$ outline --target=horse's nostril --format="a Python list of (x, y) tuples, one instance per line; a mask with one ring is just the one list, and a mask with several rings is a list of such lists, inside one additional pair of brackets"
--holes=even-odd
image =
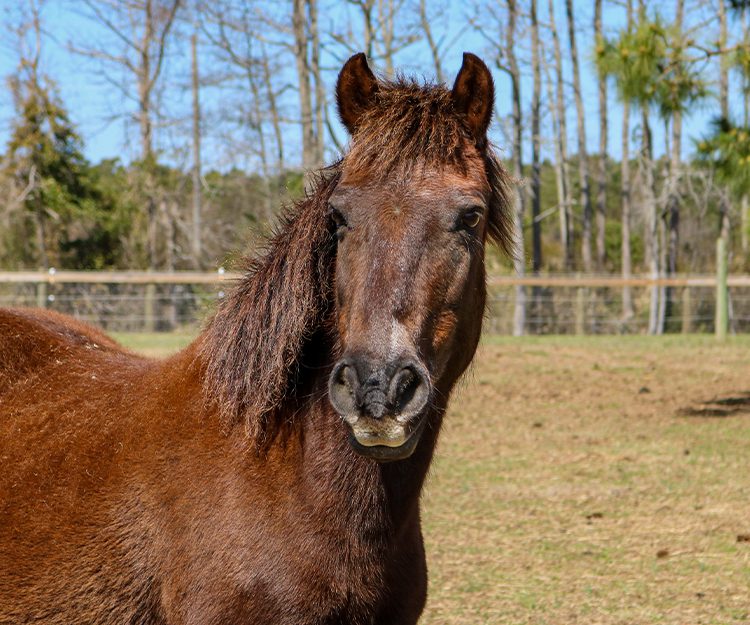
[(415, 413), (421, 411), (427, 401), (429, 393), (429, 384), (425, 374), (412, 365), (407, 365), (398, 371), (391, 382), (389, 395), (391, 402), (397, 408), (397, 412), (402, 414)]
[(337, 412), (345, 418), (357, 419), (362, 416), (368, 416), (375, 419), (381, 419), (388, 415), (407, 419), (421, 412), (428, 400), (430, 387), (427, 375), (419, 365), (411, 361), (390, 365), (379, 363), (358, 362), (351, 359), (343, 359), (332, 370), (329, 383), (329, 398)]
[(359, 385), (357, 373), (354, 367), (345, 362), (341, 362), (336, 365), (331, 373), (329, 384), (329, 397), (334, 407), (341, 415), (353, 415), (356, 411), (355, 393)]

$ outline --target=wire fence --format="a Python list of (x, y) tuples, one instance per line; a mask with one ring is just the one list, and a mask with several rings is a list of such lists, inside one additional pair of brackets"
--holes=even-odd
[[(664, 331), (670, 333), (708, 333), (716, 331), (716, 278), (712, 276), (680, 276), (658, 279), (637, 277), (627, 280), (614, 276), (585, 276), (557, 275), (528, 277), (492, 276), (488, 279), (488, 303), (485, 330), (492, 333), (509, 334), (513, 332), (516, 307), (519, 296), (525, 299), (524, 332), (530, 334), (608, 334), (647, 333), (652, 286), (660, 289), (665, 302)], [(238, 276), (221, 270), (213, 273), (183, 272), (173, 273), (124, 272), (0, 272), (0, 307), (43, 307), (68, 314), (111, 331), (126, 332), (196, 330)], [(729, 330), (736, 333), (750, 333), (750, 275), (735, 275), (728, 278)], [(623, 287), (629, 287), (632, 299), (632, 315), (625, 315), (623, 309)]]
[[(591, 287), (582, 281), (583, 287), (550, 287), (526, 286), (526, 307), (525, 334), (646, 334), (649, 326), (650, 287), (631, 287), (632, 314), (624, 314), (622, 289), (610, 287)], [(715, 333), (716, 288), (704, 286), (683, 286), (665, 289), (666, 310), (664, 316), (664, 333)], [(489, 311), (485, 329), (491, 333), (508, 334), (513, 333), (513, 321), (517, 296), (515, 289), (505, 286), (490, 286)], [(729, 287), (729, 332), (740, 333), (750, 332), (750, 287)]]

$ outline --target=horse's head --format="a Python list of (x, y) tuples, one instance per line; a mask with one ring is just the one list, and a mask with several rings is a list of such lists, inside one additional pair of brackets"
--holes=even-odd
[(337, 239), (334, 289), (340, 354), (329, 379), (329, 400), (350, 428), (351, 443), (359, 453), (384, 461), (406, 458), (415, 450), (433, 404), (446, 394), (471, 361), (479, 339), (485, 303), (484, 247), (488, 234), (509, 248), (511, 231), (505, 195), (505, 175), (488, 145), (486, 134), (493, 107), (493, 80), (483, 61), (467, 53), (452, 90), (439, 86), (423, 86), (402, 81), (391, 84), (376, 80), (362, 53), (347, 61), (338, 78), (337, 97), (340, 116), (351, 135), (351, 151), (342, 159), (340, 180), (330, 198), (330, 215)]

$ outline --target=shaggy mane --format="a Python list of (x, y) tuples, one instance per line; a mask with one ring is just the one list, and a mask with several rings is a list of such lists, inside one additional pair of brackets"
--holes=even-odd
[(508, 255), (512, 255), (514, 235), (509, 200), (509, 178), (491, 145), (475, 146), (465, 119), (455, 111), (450, 91), (442, 85), (422, 84), (402, 77), (394, 81), (380, 81), (375, 104), (364, 113), (343, 159), (320, 173), (310, 192), (286, 210), (265, 252), (243, 260), (244, 276), (221, 302), (204, 335), (201, 346), (207, 376), (206, 399), (216, 403), (225, 423), (244, 422), (249, 433), (259, 444), (272, 439), (283, 418), (278, 409), (284, 400), (293, 396), (300, 382), (300, 358), (307, 343), (320, 328), (331, 305), (331, 290), (335, 251), (335, 241), (327, 203), (340, 177), (343, 164), (368, 174), (370, 179), (390, 185), (409, 178), (416, 165), (451, 166), (466, 171), (478, 148), (491, 189), (488, 224), (489, 235)]

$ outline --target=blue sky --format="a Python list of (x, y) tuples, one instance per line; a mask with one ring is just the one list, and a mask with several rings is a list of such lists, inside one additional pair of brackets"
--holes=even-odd
[[(117, 157), (127, 161), (136, 155), (137, 128), (120, 115), (123, 110), (132, 109), (133, 103), (125, 98), (102, 77), (96, 62), (70, 52), (68, 46), (107, 41), (107, 34), (83, 15), (84, 9), (76, 0), (48, 0), (43, 13), (46, 34), (42, 69), (57, 82), (64, 102), (85, 143), (85, 154), (93, 161)], [(437, 36), (443, 34), (453, 43), (443, 59), (446, 80), (451, 80), (460, 67), (462, 50), (473, 51), (488, 61), (496, 81), (498, 119), (493, 126), (493, 140), (502, 148), (506, 142), (502, 131), (504, 118), (510, 112), (510, 88), (508, 79), (491, 64), (493, 52), (486, 39), (467, 24), (468, 2), (444, 2), (432, 25)], [(587, 118), (587, 142), (590, 153), (599, 150), (596, 83), (591, 57), (593, 2), (576, 0), (578, 43), (582, 65), (583, 95)], [(228, 150), (223, 137), (206, 128), (204, 151), (206, 165), (224, 169), (233, 166), (252, 170), (255, 162), (241, 151)], [(166, 160), (179, 164), (187, 163), (189, 137), (186, 124), (179, 122), (157, 130), (157, 140)], [(693, 148), (692, 141), (706, 132), (709, 121), (719, 109), (715, 98), (709, 98), (685, 119), (684, 153), (689, 154)], [(418, 42), (397, 55), (396, 65), (407, 72), (432, 77), (433, 69), (426, 45)], [(186, 42), (170, 47), (164, 77), (173, 84), (185, 85), (189, 50)], [(341, 25), (356, 17), (347, 3), (321, 0), (321, 30), (332, 24)], [(164, 97), (168, 117), (184, 118), (189, 111), (189, 92), (183, 88), (171, 88)], [(610, 154), (616, 157), (620, 154), (621, 108), (610, 92)], [(0, 48), (0, 75), (8, 76), (17, 64), (17, 46), (11, 37), (5, 37)], [(689, 0), (686, 21), (693, 26), (707, 21), (698, 36), (708, 39), (718, 25), (705, 10), (696, 10)], [(6, 143), (13, 115), (12, 103), (7, 89), (0, 92), (0, 145)], [(605, 3), (605, 31), (611, 35), (623, 26), (625, 12), (611, 1)], [(522, 60), (524, 108), (527, 112), (531, 89), (528, 43), (522, 42), (518, 52)], [(332, 69), (325, 74), (330, 96), (343, 50), (331, 47), (324, 53), (323, 64)], [(567, 55), (567, 35), (563, 1), (555, 0), (555, 14), (560, 37)], [(296, 160), (300, 133), (291, 124), (285, 129), (291, 163)], [(207, 113), (220, 105), (225, 95), (215, 89), (205, 89), (202, 95)], [(570, 151), (575, 152), (575, 111), (570, 97), (568, 120)], [(204, 69), (221, 70), (212, 54), (204, 50), (200, 62)], [(655, 143), (658, 152), (663, 150), (663, 128), (654, 117)], [(550, 130), (545, 130), (546, 155), (551, 155)], [(716, 77), (715, 65), (706, 64), (706, 78)], [(547, 3), (541, 0), (540, 20), (546, 23)], [(659, 2), (659, 9), (666, 18), (670, 19), (670, 7)], [(733, 84), (733, 104), (738, 104), (738, 85)], [(491, 20), (479, 14), (478, 21), (487, 27)], [(293, 82), (292, 61), (289, 57), (289, 80)], [(344, 131), (336, 124), (336, 132), (343, 139)], [(570, 79), (570, 65), (566, 64), (566, 78)], [(548, 34), (542, 41), (551, 46)], [(13, 12), (9, 4), (4, 11)], [(287, 98), (297, 97), (290, 91)], [(543, 126), (549, 127), (549, 118)]]

